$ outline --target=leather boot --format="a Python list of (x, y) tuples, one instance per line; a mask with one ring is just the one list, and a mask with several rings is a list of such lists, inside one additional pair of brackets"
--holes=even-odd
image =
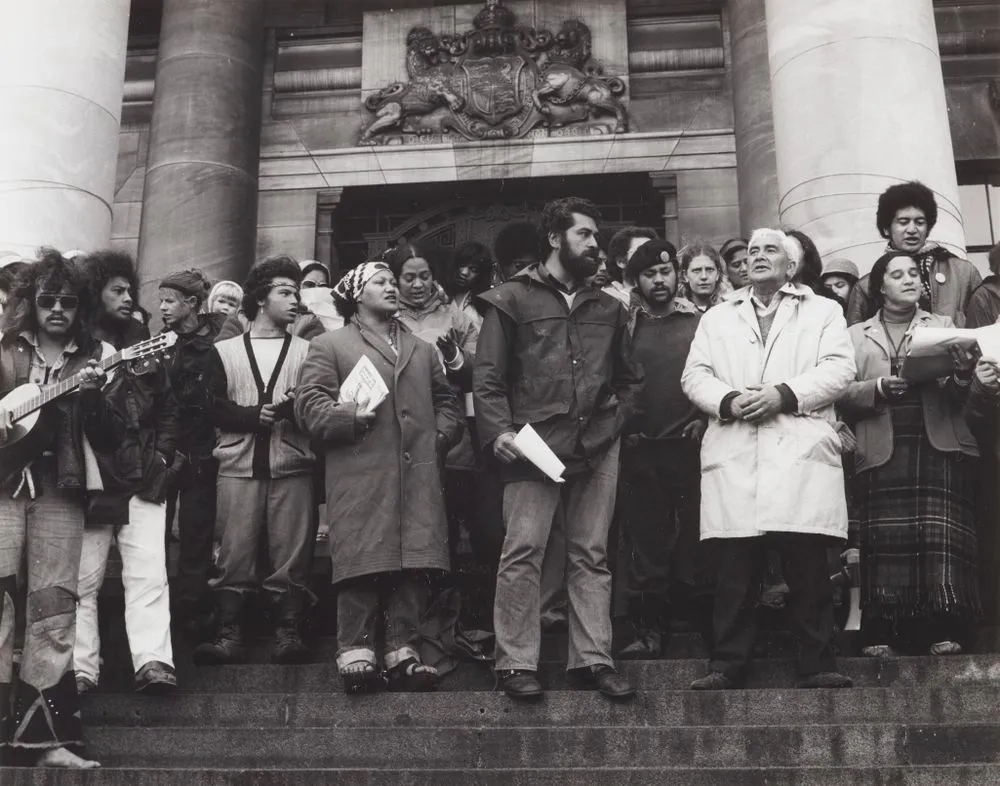
[(301, 590), (293, 588), (277, 597), (276, 604), (275, 638), (272, 653), (272, 661), (279, 664), (291, 664), (307, 662), (310, 652), (301, 638), (301, 627), (306, 605), (304, 596)]
[(198, 665), (210, 665), (243, 663), (246, 659), (246, 653), (243, 641), (241, 625), (244, 600), (242, 593), (231, 590), (217, 590), (216, 595), (217, 611), (219, 627), (214, 640), (199, 645), (193, 652), (194, 662)]

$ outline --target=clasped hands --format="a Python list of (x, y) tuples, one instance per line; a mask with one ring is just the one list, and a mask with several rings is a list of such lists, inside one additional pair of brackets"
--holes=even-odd
[(775, 416), (781, 412), (783, 404), (781, 394), (776, 386), (770, 385), (765, 386), (757, 385), (750, 385), (730, 402), (730, 411), (734, 419), (738, 419), (752, 423), (759, 423)]

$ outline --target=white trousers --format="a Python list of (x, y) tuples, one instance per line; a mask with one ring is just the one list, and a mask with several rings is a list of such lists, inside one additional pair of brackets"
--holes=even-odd
[[(170, 609), (165, 547), (166, 506), (150, 503), (133, 496), (128, 503), (128, 524), (119, 528), (116, 541), (122, 561), (122, 581), (124, 589), (126, 630), (135, 672), (151, 660), (174, 666), (170, 630)], [(78, 584), (79, 601), (74, 652), (74, 668), (76, 675), (98, 682), (100, 666), (100, 638), (98, 624), (98, 594), (104, 579), (110, 547), (115, 535), (111, 525), (84, 529)]]

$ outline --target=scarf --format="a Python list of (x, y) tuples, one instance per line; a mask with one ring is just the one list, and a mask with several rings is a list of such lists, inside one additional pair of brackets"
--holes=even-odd
[(381, 262), (366, 262), (348, 271), (340, 280), (333, 289), (334, 295), (351, 304), (356, 305), (360, 296), (368, 282), (378, 273), (391, 271), (387, 264)]

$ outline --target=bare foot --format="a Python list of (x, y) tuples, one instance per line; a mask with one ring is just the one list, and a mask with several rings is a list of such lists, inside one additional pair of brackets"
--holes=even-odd
[(100, 763), (96, 761), (84, 759), (63, 747), (48, 749), (39, 758), (36, 764), (39, 767), (50, 767), (70, 769), (91, 769), (100, 767)]

